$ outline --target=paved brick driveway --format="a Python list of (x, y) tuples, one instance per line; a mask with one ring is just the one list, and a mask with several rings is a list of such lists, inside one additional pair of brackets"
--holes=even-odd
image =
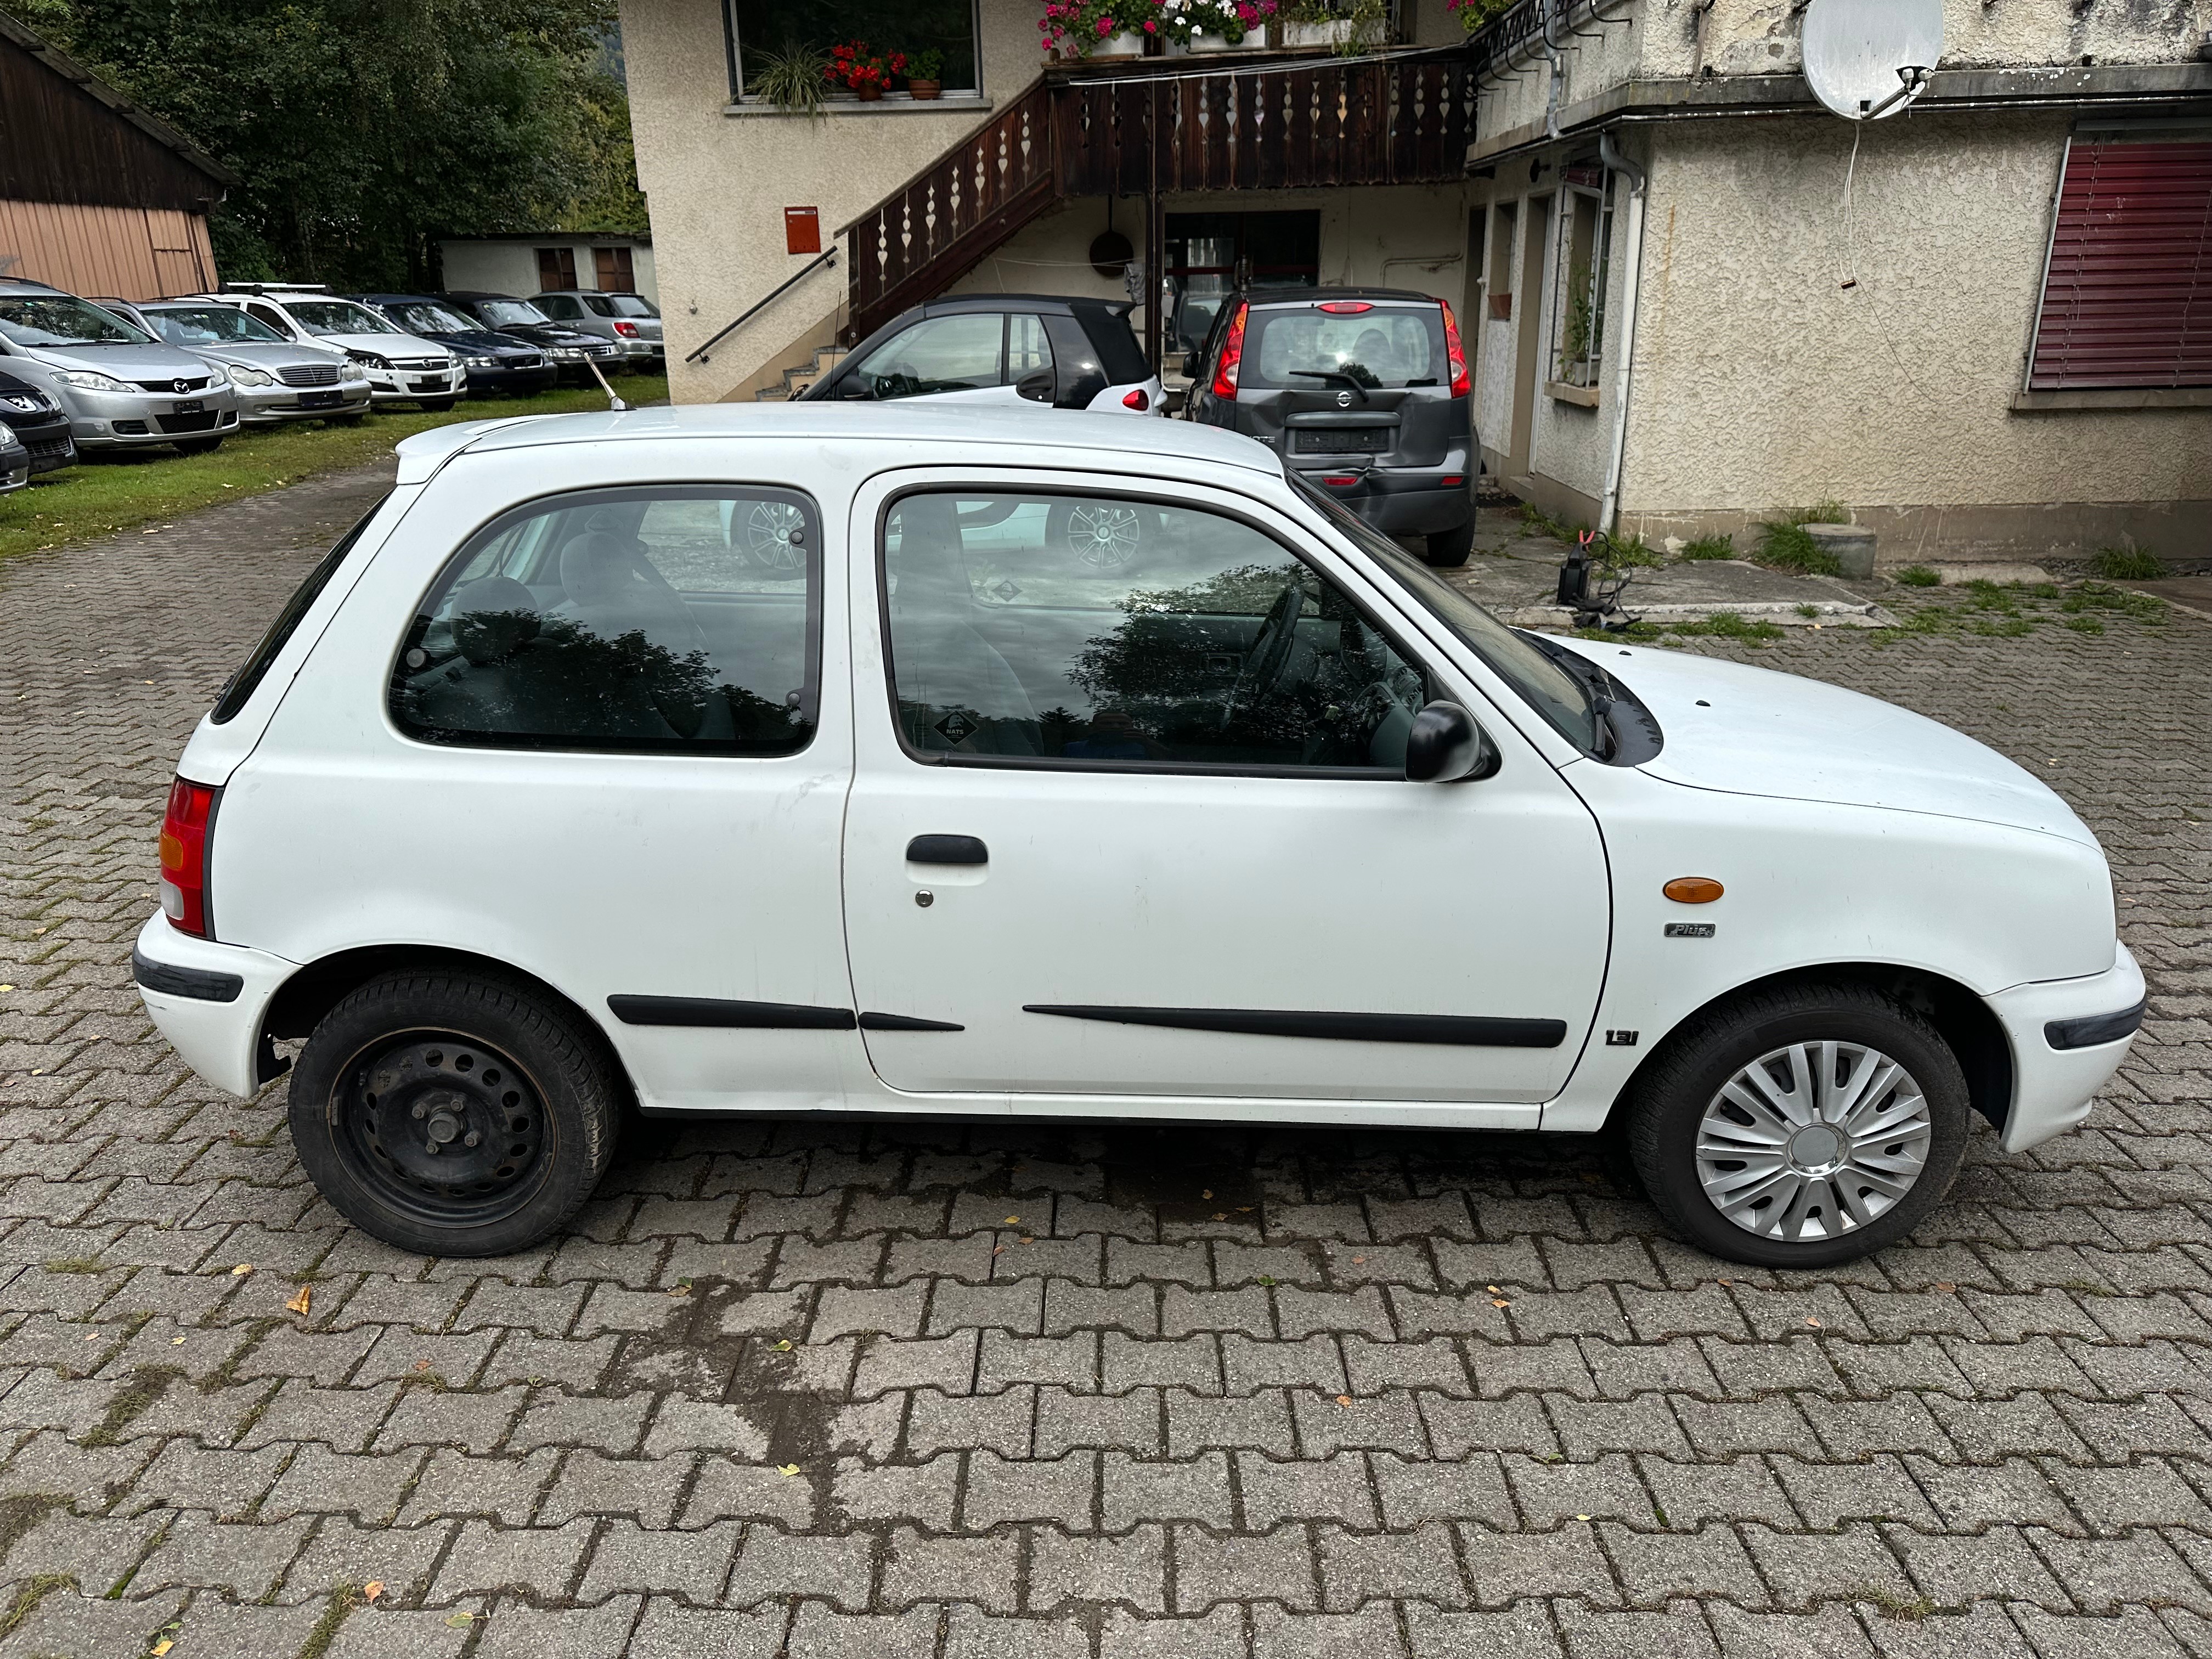
[(1875, 690), (1952, 720), (2050, 775), (2102, 833), (2118, 867), (2124, 927), (2155, 986), (2148, 1035), (2089, 1130), (2017, 1159), (1982, 1139), (1950, 1205), (1916, 1243), (1849, 1271), (1799, 1279), (1729, 1268), (1675, 1246), (1573, 1149), (1517, 1139), (738, 1125), (644, 1128), (573, 1238), (523, 1260), (426, 1263), (351, 1235), (301, 1181), (281, 1128), (281, 1094), (240, 1106), (189, 1079), (142, 1018), (124, 963), (149, 896), (158, 804), (186, 730), (306, 562), (376, 490), (360, 475), (251, 501), (176, 528), (0, 567), (0, 1656), (255, 1655), (1011, 1656), (1498, 1655), (2212, 1654), (2212, 1239), (2205, 954), (2212, 624), (1898, 642), (1805, 634), (1759, 659)]

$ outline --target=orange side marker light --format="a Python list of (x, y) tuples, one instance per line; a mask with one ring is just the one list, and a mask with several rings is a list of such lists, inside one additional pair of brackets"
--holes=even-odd
[(1663, 885), (1662, 893), (1668, 900), (1686, 904), (1700, 904), (1711, 902), (1722, 897), (1724, 890), (1722, 883), (1712, 878), (1698, 877), (1683, 877), (1670, 880)]

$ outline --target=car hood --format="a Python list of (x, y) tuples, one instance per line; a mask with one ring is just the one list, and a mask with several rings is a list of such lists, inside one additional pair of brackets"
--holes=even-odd
[(382, 334), (334, 334), (313, 336), (315, 345), (344, 353), (361, 352), (382, 357), (387, 361), (413, 361), (424, 358), (450, 359), (453, 355), (443, 346), (417, 336)]
[(530, 349), (497, 332), (485, 330), (444, 331), (422, 337), (464, 355), (504, 356), (525, 352)]
[(495, 332), (541, 347), (582, 347), (605, 343), (599, 337), (556, 325), (517, 324), (502, 325)]
[(88, 369), (127, 381), (167, 380), (178, 377), (203, 378), (208, 374), (208, 364), (190, 352), (160, 344), (137, 345), (116, 344), (64, 347), (24, 347), (17, 349), (33, 362), (52, 368), (69, 370)]
[(1954, 817), (2047, 833), (2094, 847), (2096, 839), (2063, 800), (2034, 775), (1996, 751), (1945, 725), (1880, 700), (1815, 680), (1681, 653), (1620, 647), (1608, 641), (1559, 641), (1602, 667), (1648, 707), (1663, 733), (1662, 750), (1640, 769), (1672, 783), (1717, 792), (1867, 806)]
[(273, 373), (285, 368), (308, 366), (327, 368), (339, 365), (344, 361), (342, 352), (313, 349), (287, 343), (249, 342), (205, 345), (191, 349), (199, 356), (234, 366), (247, 367)]

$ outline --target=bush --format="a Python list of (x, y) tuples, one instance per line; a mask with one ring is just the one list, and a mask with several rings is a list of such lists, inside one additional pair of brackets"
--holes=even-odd
[(1942, 579), (1938, 572), (1926, 566), (1916, 564), (1902, 568), (1893, 573), (1893, 579), (1901, 585), (1915, 587), (1929, 587), (1940, 586)]
[(1763, 521), (1757, 561), (1766, 566), (1811, 574), (1840, 575), (1842, 567), (1836, 556), (1820, 547), (1795, 519)]
[(2151, 549), (2130, 545), (2099, 548), (2089, 562), (2091, 569), (2097, 576), (2109, 580), (2154, 580), (2170, 573)]
[(1679, 556), (1683, 560), (1696, 561), (1731, 560), (1739, 557), (1730, 534), (1720, 533), (1704, 536), (1687, 543), (1680, 550)]

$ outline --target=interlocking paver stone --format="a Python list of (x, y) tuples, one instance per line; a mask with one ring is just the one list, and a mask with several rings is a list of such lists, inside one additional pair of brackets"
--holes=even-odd
[[(164, 530), (0, 564), (0, 1596), (71, 1576), (24, 1611), (0, 1653), (138, 1653), (171, 1624), (176, 1654), (295, 1655), (343, 1584), (386, 1586), (337, 1626), (327, 1655), (804, 1656), (1255, 1659), (1255, 1655), (2036, 1656), (2212, 1651), (2212, 802), (2206, 623), (2106, 615), (2106, 631), (1866, 638), (1799, 629), (1768, 651), (1716, 639), (1692, 647), (1869, 690), (1949, 721), (2051, 781), (2104, 838), (2127, 936), (2151, 981), (2146, 1032), (2084, 1132), (2015, 1158), (1978, 1132), (1957, 1192), (1911, 1243), (1834, 1273), (1776, 1274), (1718, 1263), (1671, 1240), (1580, 1143), (1443, 1134), (771, 1121), (640, 1124), (570, 1237), (506, 1261), (424, 1261), (355, 1235), (316, 1200), (289, 1152), (281, 1083), (248, 1103), (216, 1097), (151, 1033), (128, 982), (128, 942), (151, 904), (152, 829), (183, 738), (283, 595), (384, 483), (374, 468), (256, 497)], [(1215, 1170), (1249, 1185), (1218, 1224), (1197, 1198)], [(309, 1316), (282, 1314), (297, 1273), (316, 1286)]]

